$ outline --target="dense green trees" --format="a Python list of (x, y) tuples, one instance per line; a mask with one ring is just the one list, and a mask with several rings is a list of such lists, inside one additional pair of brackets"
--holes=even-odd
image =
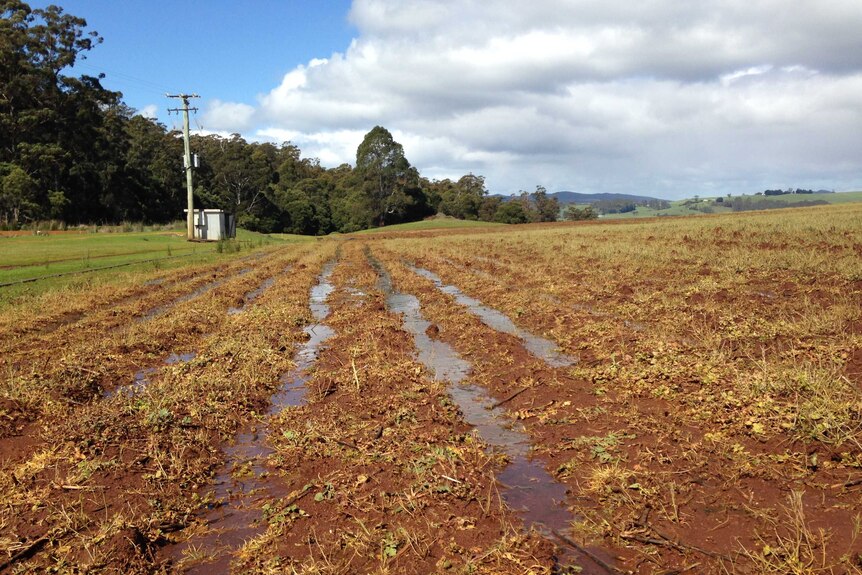
[(567, 206), (564, 215), (565, 219), (569, 221), (576, 221), (598, 219), (598, 214), (592, 206), (579, 206), (575, 204), (571, 204)]
[(437, 209), (440, 213), (467, 220), (477, 220), (482, 219), (482, 208), (487, 199), (484, 177), (468, 174), (453, 183), (447, 179), (437, 183), (436, 192), (439, 199)]
[(35, 195), (36, 185), (33, 179), (22, 169), (18, 166), (13, 164), (2, 164), (0, 168), (0, 207), (3, 211), (5, 223), (17, 224), (20, 220), (23, 213), (30, 213), (38, 207), (35, 202)]
[(559, 219), (560, 206), (557, 199), (548, 197), (546, 189), (542, 186), (537, 186), (536, 191), (530, 194), (523, 190), (519, 195), (501, 203), (493, 213), (492, 220), (497, 222), (514, 224), (523, 223), (554, 222)]
[[(68, 73), (101, 39), (96, 32), (88, 31), (86, 20), (66, 14), (57, 6), (34, 10), (20, 0), (0, 0), (0, 226), (17, 227), (36, 220), (51, 218), (69, 223), (134, 221), (165, 222), (182, 218), (186, 203), (180, 134), (137, 114), (122, 102), (122, 94), (103, 88), (100, 77)], [(455, 181), (427, 181), (407, 159), (403, 148), (386, 128), (377, 125), (368, 132), (356, 151), (356, 165), (325, 169), (314, 159), (302, 158), (300, 149), (289, 142), (280, 145), (246, 141), (240, 136), (193, 136), (191, 146), (202, 162), (195, 172), (195, 205), (223, 209), (235, 214), (240, 226), (265, 232), (282, 231), (305, 234), (355, 231), (369, 227), (417, 220), (439, 212), (463, 219), (512, 222), (553, 221), (560, 208), (541, 187), (531, 196), (509, 201), (489, 196), (482, 176), (468, 174)]]
[[(74, 65), (77, 59), (101, 40), (96, 33), (85, 31), (86, 21), (63, 13), (61, 8), (51, 6), (43, 10), (32, 10), (27, 4), (14, 0), (1, 0), (0, 5), (0, 141), (0, 163), (12, 178), (5, 187), (1, 218), (13, 223), (39, 216), (45, 211), (71, 216), (67, 208), (76, 203), (97, 218), (113, 216), (114, 198), (103, 191), (123, 177), (123, 164), (110, 139), (123, 127), (117, 117), (125, 112), (120, 105), (120, 94), (103, 89), (98, 78), (84, 75), (78, 78), (63, 76), (61, 71)], [(6, 198), (29, 189), (32, 197)]]
[(356, 170), (362, 190), (365, 207), (373, 225), (383, 225), (419, 219), (432, 213), (427, 197), (421, 188), (419, 173), (406, 159), (402, 145), (394, 141), (390, 132), (381, 126), (377, 126), (367, 133), (357, 150), (356, 159)]
[(533, 200), (535, 204), (535, 214), (532, 220), (540, 222), (550, 222), (557, 221), (560, 211), (560, 206), (557, 198), (548, 198), (547, 191), (543, 186), (537, 186), (536, 190), (533, 195)]

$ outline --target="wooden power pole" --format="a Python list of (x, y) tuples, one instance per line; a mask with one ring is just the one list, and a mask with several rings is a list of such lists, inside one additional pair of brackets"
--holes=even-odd
[(190, 241), (194, 240), (194, 221), (192, 163), (190, 148), (189, 129), (189, 110), (197, 111), (197, 108), (189, 108), (189, 98), (199, 98), (198, 94), (165, 94), (169, 98), (174, 98), (181, 99), (183, 103), (183, 108), (170, 108), (168, 112), (183, 112), (184, 162), (184, 167), (186, 175), (187, 191), (187, 239)]

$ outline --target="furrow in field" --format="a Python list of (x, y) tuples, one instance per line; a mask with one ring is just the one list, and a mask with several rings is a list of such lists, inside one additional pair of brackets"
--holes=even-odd
[(143, 298), (156, 296), (160, 291), (177, 285), (186, 286), (199, 278), (232, 267), (232, 262), (241, 259), (236, 257), (233, 261), (203, 264), (162, 272), (130, 275), (133, 285), (112, 283), (93, 288), (47, 292), (24, 307), (6, 309), (0, 317), (0, 345), (19, 345), (31, 335), (44, 335), (69, 324), (76, 324), (85, 318), (90, 319), (93, 315), (106, 310), (121, 307)]
[[(243, 427), (225, 450), (226, 460), (216, 472), (214, 480), (214, 508), (200, 519), (206, 530), (162, 552), (173, 558), (185, 573), (215, 574), (229, 572), (230, 563), (236, 550), (247, 540), (260, 534), (263, 530), (261, 523), (262, 509), (257, 503), (263, 500), (272, 500), (288, 495), (279, 491), (280, 482), (271, 476), (265, 460), (275, 452), (267, 444), (270, 429), (264, 421)], [(305, 385), (321, 348), (334, 333), (324, 322), (329, 314), (326, 299), (333, 289), (329, 279), (335, 264), (335, 259), (325, 264), (309, 294), (309, 310), (315, 322), (302, 329), (308, 337), (293, 355), (294, 368), (279, 377), (280, 386), (273, 396), (268, 415), (274, 415), (287, 406), (304, 406), (307, 389)]]
[[(149, 386), (134, 395), (121, 394), (80, 407), (59, 425), (45, 427), (46, 443), (28, 460), (7, 467), (0, 478), (0, 493), (5, 504), (0, 519), (9, 538), (0, 540), (0, 553), (47, 538), (49, 542), (30, 557), (19, 560), (14, 567), (25, 571), (60, 566), (77, 571), (94, 570), (147, 574), (159, 570), (154, 551), (189, 521), (191, 515), (209, 503), (199, 495), (222, 460), (221, 442), (265, 410), (270, 395), (277, 389), (279, 375), (292, 367), (290, 350), (302, 337), (301, 327), (310, 320), (307, 299), (323, 257), (331, 257), (335, 247), (326, 243), (317, 253), (301, 255), (290, 275), (281, 275), (243, 314), (226, 314), (227, 307), (264, 278), (247, 276), (238, 282), (232, 299), (219, 300), (219, 312), (223, 320), (201, 344), (193, 361), (165, 367)], [(285, 261), (279, 260), (277, 268), (283, 270)]]
[(358, 246), (347, 244), (331, 279), (336, 288), (326, 301), (332, 310), (326, 321), (335, 334), (326, 344), (306, 385), (306, 404), (287, 407), (271, 418), (269, 440), (274, 451), (270, 458), (272, 473), (281, 479), (288, 496), (260, 502), (264, 532), (247, 542), (233, 560), (234, 571), (246, 573), (267, 573), (273, 570), (310, 572), (324, 564), (333, 572), (368, 572), (379, 570), (401, 573), (472, 570), (502, 573), (550, 573), (552, 547), (537, 536), (520, 534), (513, 526), (518, 521), (502, 505), (491, 477), (496, 460), (484, 452), (484, 444), (459, 417), (458, 411), (446, 392), (446, 385), (433, 379), (413, 358), (413, 338), (400, 329), (400, 318), (386, 311), (384, 295), (376, 288), (376, 276)]
[[(520, 393), (508, 403), (536, 440), (537, 451), (550, 459), (550, 468), (571, 487), (582, 522), (576, 526), (584, 540), (604, 540), (608, 545), (621, 546), (627, 568), (648, 557), (663, 569), (679, 568), (701, 561), (705, 572), (718, 572), (734, 564), (743, 572), (757, 571), (751, 554), (769, 533), (775, 543), (774, 518), (804, 514), (806, 525), (826, 525), (829, 558), (822, 561), (837, 565), (847, 549), (854, 549), (852, 493), (841, 486), (856, 485), (846, 477), (859, 460), (858, 419), (859, 393), (840, 378), (841, 363), (832, 359), (853, 348), (856, 335), (844, 332), (840, 297), (834, 309), (823, 308), (817, 333), (795, 340), (785, 353), (736, 358), (732, 349), (707, 347), (717, 336), (708, 332), (698, 346), (669, 340), (658, 330), (647, 329), (618, 339), (619, 327), (612, 319), (595, 315), (585, 321), (543, 304), (531, 308), (518, 319), (530, 327), (554, 323), (565, 349), (578, 349), (578, 339), (589, 339), (593, 359), (566, 370), (575, 381), (537, 375), (543, 372), (518, 356), (516, 348), (504, 346), (461, 317), (452, 322), (453, 297), (434, 306), (431, 293), (419, 297), (429, 319), (439, 327), (441, 336), (477, 363), (485, 356), (492, 390), (497, 384), (497, 398)], [(470, 287), (470, 294), (515, 311), (530, 297), (529, 286), (522, 288), (502, 267), (479, 281), (469, 271), (426, 254), (426, 264), (451, 284)], [(810, 382), (789, 398), (784, 394), (792, 376)], [(826, 409), (825, 394), (832, 394), (829, 423), (809, 410)], [(551, 285), (559, 285), (561, 278), (552, 271), (535, 275)], [(531, 262), (511, 255), (513, 269), (530, 270)], [(542, 382), (519, 385), (512, 381), (516, 373)], [(804, 421), (812, 415), (825, 425), (819, 432)], [(451, 257), (445, 242), (437, 241), (433, 248)], [(410, 251), (400, 244), (396, 255), (409, 258)], [(575, 299), (560, 291), (562, 303)], [(658, 317), (659, 325), (667, 325), (668, 317)], [(693, 524), (704, 527), (695, 531), (685, 528)], [(609, 270), (597, 270), (588, 281)]]
[[(618, 349), (625, 347), (629, 341), (643, 339), (640, 332), (649, 331), (654, 336), (667, 342), (689, 345), (695, 340), (649, 320), (643, 312), (645, 308), (639, 305), (620, 306), (607, 304), (605, 294), (612, 292), (614, 279), (597, 281), (581, 272), (530, 260), (531, 254), (525, 254), (521, 262), (487, 260), (485, 264), (471, 263), (464, 255), (448, 254), (444, 256), (427, 255), (417, 261), (439, 276), (445, 282), (451, 283), (458, 276), (460, 290), (485, 301), (492, 301), (504, 312), (515, 318), (519, 324), (552, 340), (572, 354), (582, 355), (585, 362), (590, 362), (604, 354), (609, 346)], [(603, 330), (601, 337), (581, 337), (570, 329), (575, 324), (580, 332), (589, 332), (593, 326)], [(636, 292), (623, 285), (622, 290), (631, 296)]]
[[(245, 294), (241, 303), (237, 306), (229, 308), (228, 313), (231, 314), (235, 314), (244, 312), (247, 306), (253, 303), (263, 292), (271, 287), (275, 281), (274, 276), (266, 279), (258, 286), (253, 290), (250, 291)], [(289, 270), (289, 266), (284, 270), (286, 274)]]
[[(449, 391), (463, 412), (468, 423), (475, 425), (480, 434), (490, 444), (504, 452), (510, 461), (498, 474), (506, 503), (521, 516), (527, 528), (536, 528), (554, 541), (571, 542), (571, 525), (580, 519), (569, 508), (566, 488), (546, 468), (546, 462), (532, 457), (532, 440), (522, 425), (502, 406), (529, 389), (530, 383), (502, 398), (491, 399), (486, 393), (499, 391), (499, 386), (487, 386), (488, 368), (472, 349), (464, 357), (470, 357), (470, 363), (465, 362), (450, 345), (451, 338), (432, 339), (429, 334), (440, 336), (440, 326), (423, 319), (420, 309), (420, 298), (393, 290), (392, 281), (381, 265), (378, 271), (390, 295), (388, 303), (393, 310), (404, 314), (404, 327), (413, 334), (419, 347), (448, 349), (446, 354), (425, 352), (432, 366), (441, 362), (451, 367), (440, 377), (453, 385)], [(516, 328), (509, 319), (472, 298), (467, 298), (452, 286), (443, 286), (437, 277), (409, 264), (397, 264), (391, 258), (387, 263), (391, 266), (399, 288), (416, 294), (426, 287), (419, 278), (430, 281), (439, 292), (454, 299), (454, 303), (486, 328), (484, 343), (498, 348), (502, 345), (508, 346), (513, 359), (517, 357), (528, 366), (528, 373), (537, 374), (549, 370), (553, 372), (575, 363), (545, 343), (537, 343), (534, 336)], [(589, 572), (604, 572), (614, 562), (602, 549), (565, 548), (564, 558), (577, 560)], [(512, 365), (505, 367), (511, 373)]]
[[(27, 352), (38, 352), (52, 346), (54, 341), (61, 341), (65, 347), (77, 341), (92, 337), (91, 330), (106, 331), (127, 326), (130, 319), (138, 321), (152, 311), (173, 301), (180, 301), (199, 290), (205, 290), (207, 285), (219, 281), (225, 281), (248, 266), (242, 259), (218, 266), (210, 266), (187, 275), (181, 271), (179, 280), (148, 287), (135, 295), (128, 296), (125, 288), (118, 286), (107, 286), (123, 295), (118, 299), (113, 296), (111, 291), (100, 290), (106, 302), (91, 309), (62, 312), (61, 318), (48, 323), (49, 329), (41, 329), (26, 333), (20, 333), (0, 345), (0, 350), (5, 352), (3, 362), (27, 361)], [(70, 297), (66, 300), (70, 302), (75, 298)]]
[[(534, 441), (534, 456), (546, 461), (548, 471), (567, 485), (571, 495), (567, 502), (579, 519), (572, 524), (578, 541), (593, 541), (594, 546), (602, 541), (594, 536), (585, 539), (596, 510), (611, 503), (607, 495), (613, 496), (613, 488), (626, 497), (637, 497), (641, 492), (629, 490), (629, 486), (638, 482), (637, 475), (610, 465), (605, 470), (602, 464), (619, 460), (636, 447), (639, 437), (629, 429), (627, 416), (618, 415), (613, 408), (614, 403), (592, 395), (589, 383), (573, 378), (570, 370), (545, 365), (530, 356), (515, 338), (503, 336), (472, 317), (467, 310), (460, 310), (453, 296), (440, 293), (430, 280), (418, 277), (407, 269), (394, 267), (393, 274), (404, 287), (419, 297), (427, 314), (445, 341), (451, 341), (474, 365), (473, 377), (488, 387), (498, 401), (505, 401), (514, 420), (523, 422)], [(591, 456), (583, 460), (570, 458), (581, 450)], [(613, 552), (625, 558), (625, 549), (615, 548)], [(616, 470), (618, 475), (601, 476)], [(640, 479), (642, 485), (646, 490), (646, 482)]]
[[(547, 537), (569, 542), (569, 525), (577, 519), (565, 506), (566, 488), (546, 471), (543, 464), (530, 458), (530, 438), (519, 424), (512, 425), (500, 403), (491, 400), (483, 387), (463, 381), (469, 377), (470, 364), (462, 359), (452, 347), (440, 340), (430, 337), (432, 324), (422, 317), (421, 306), (417, 297), (394, 290), (389, 274), (380, 262), (369, 256), (380, 277), (380, 288), (387, 296), (387, 305), (391, 311), (402, 314), (404, 329), (412, 334), (419, 353), (419, 360), (434, 373), (435, 378), (450, 384), (449, 392), (464, 415), (465, 420), (476, 428), (481, 438), (491, 446), (502, 451), (510, 460), (497, 476), (503, 489), (502, 496), (507, 505), (518, 513), (527, 528), (534, 528)], [(556, 352), (547, 342), (515, 327), (507, 317), (462, 294), (457, 288), (442, 285), (439, 279), (425, 270), (409, 266), (411, 271), (434, 282), (438, 289), (455, 297), (457, 303), (464, 306), (490, 328), (520, 339), (525, 349), (554, 368), (569, 365), (575, 361)], [(610, 565), (592, 552), (579, 558), (588, 563), (598, 561), (598, 568)], [(571, 548), (561, 554), (564, 563), (574, 558)]]
[[(198, 346), (203, 335), (217, 331), (227, 320), (227, 309), (254, 285), (280, 271), (294, 256), (288, 253), (274, 255), (254, 272), (245, 277), (235, 277), (219, 289), (199, 299), (191, 300), (159, 318), (140, 324), (131, 321), (119, 334), (100, 327), (94, 327), (75, 342), (66, 345), (58, 355), (53, 351), (63, 343), (63, 338), (48, 341), (40, 354), (36, 349), (25, 364), (20, 362), (10, 365), (5, 396), (17, 407), (13, 419), (4, 422), (5, 437), (0, 438), (0, 453), (3, 459), (12, 458), (17, 461), (26, 456), (39, 441), (33, 442), (32, 437), (46, 438), (45, 428), (69, 417), (69, 412), (74, 411), (108, 391), (135, 381), (143, 370), (158, 368), (165, 356), (189, 354)], [(22, 437), (30, 436), (31, 448), (21, 449)]]
[(431, 280), (440, 291), (453, 296), (458, 304), (466, 307), (485, 324), (494, 330), (514, 336), (521, 340), (526, 350), (552, 367), (565, 367), (577, 363), (579, 359), (559, 352), (557, 344), (547, 339), (535, 335), (515, 325), (509, 317), (492, 308), (485, 306), (480, 301), (466, 295), (456, 286), (443, 283), (437, 275), (430, 271), (411, 264), (407, 266), (415, 273), (427, 279)]
[[(838, 287), (830, 307), (804, 300), (786, 305), (798, 307), (794, 312), (768, 309), (747, 300), (744, 293), (739, 298), (711, 304), (724, 317), (716, 324), (699, 324), (685, 301), (675, 301), (654, 309), (656, 320), (638, 330), (626, 329), (617, 323), (613, 314), (591, 312), (588, 317), (565, 309), (565, 302), (574, 299), (566, 295), (552, 303), (538, 303), (536, 297), (500, 271), (495, 281), (469, 279), (469, 274), (435, 262), (433, 268), (445, 278), (459, 277), (458, 284), (469, 286), (469, 292), (514, 313), (524, 312), (519, 320), (530, 326), (554, 325), (554, 338), (565, 350), (583, 350), (581, 375), (602, 387), (615, 378), (627, 382), (620, 387), (627, 396), (648, 394), (664, 396), (693, 392), (678, 397), (689, 421), (699, 425), (705, 413), (722, 412), (722, 425), (749, 436), (763, 434), (750, 430), (772, 428), (773, 432), (808, 435), (822, 444), (845, 443), (856, 433), (852, 406), (859, 401), (858, 384), (844, 384), (842, 361), (850, 362), (859, 348), (857, 324), (862, 318), (859, 306), (852, 303), (861, 295), (849, 284)], [(789, 377), (818, 380), (831, 389), (836, 417), (828, 434), (814, 431), (799, 418), (800, 403), (782, 392)], [(725, 414), (727, 402), (714, 399), (740, 383), (754, 400), (761, 395), (760, 389), (774, 389), (767, 407), (756, 407)], [(669, 319), (680, 325), (689, 325), (676, 333), (688, 333), (693, 325), (700, 325), (697, 337), (669, 337), (665, 328)], [(806, 403), (811, 406), (822, 403), (819, 383), (807, 393)], [(560, 280), (549, 271), (546, 282), (559, 286)], [(816, 444), (809, 449), (824, 450), (825, 446)], [(526, 260), (521, 267), (530, 268)]]
[[(94, 332), (101, 333), (120, 330), (126, 332), (130, 330), (130, 323), (138, 323), (158, 317), (177, 305), (194, 299), (214, 288), (249, 272), (248, 261), (244, 258), (216, 268), (210, 269), (173, 283), (165, 289), (150, 289), (150, 294), (125, 302), (121, 305), (89, 313), (74, 325), (65, 326), (54, 333), (42, 333), (28, 340), (22, 339), (17, 342), (11, 352), (4, 360), (10, 362), (14, 360), (29, 361), (27, 353), (38, 352), (51, 347), (56, 342), (62, 342), (64, 347), (69, 347), (75, 344), (92, 338)], [(279, 257), (273, 252), (272, 257)]]
[[(178, 352), (173, 351), (163, 358), (159, 364), (143, 367), (135, 373), (131, 382), (104, 391), (102, 396), (109, 397), (118, 393), (136, 393), (151, 383), (151, 377), (156, 374), (161, 366), (170, 366), (191, 361), (197, 356), (197, 351)], [(245, 294), (235, 307), (228, 308), (226, 314), (231, 315), (243, 313), (267, 290), (271, 288), (277, 280), (279, 275), (289, 273), (292, 266), (288, 265), (280, 273), (266, 278), (256, 287)], [(272, 271), (270, 267), (267, 273)]]
[[(484, 275), (481, 281), (493, 281), (501, 276), (513, 279), (504, 299), (526, 314), (534, 316), (545, 296), (573, 306), (572, 310), (560, 305), (560, 313), (583, 312), (588, 320), (590, 315), (613, 317), (661, 333), (669, 340), (712, 346), (719, 344), (739, 354), (755, 346), (767, 352), (786, 349), (793, 335), (810, 332), (814, 324), (805, 318), (843, 311), (848, 328), (859, 318), (853, 311), (862, 302), (860, 289), (853, 287), (852, 279), (858, 275), (858, 260), (851, 251), (836, 259), (832, 271), (801, 279), (795, 265), (800, 258), (818, 259), (817, 265), (828, 263), (822, 257), (797, 254), (798, 248), (788, 243), (759, 256), (767, 234), (760, 238), (754, 233), (749, 243), (732, 242), (725, 258), (706, 252), (707, 240), (699, 247), (684, 239), (655, 237), (662, 234), (655, 226), (645, 229), (641, 238), (630, 230), (599, 234), (576, 231), (565, 233), (548, 230), (536, 235), (541, 243), (517, 237), (495, 240), (438, 242), (425, 254)], [(710, 332), (729, 323), (748, 325), (750, 334), (736, 333), (734, 338), (715, 339)], [(715, 226), (702, 232), (716, 246), (723, 245), (721, 237), (736, 234)], [(783, 325), (775, 326), (775, 318), (783, 318)], [(770, 328), (775, 332), (766, 337), (763, 331)], [(624, 236), (625, 244), (615, 236)]]

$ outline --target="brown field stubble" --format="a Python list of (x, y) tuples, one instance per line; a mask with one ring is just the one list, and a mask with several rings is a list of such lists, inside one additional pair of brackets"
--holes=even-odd
[[(483, 386), (529, 434), (533, 457), (568, 488), (565, 504), (576, 517), (568, 538), (611, 559), (618, 573), (861, 573), (862, 565), (862, 210), (852, 205), (755, 214), (606, 224), (530, 226), (498, 230), (395, 233), (292, 247), (222, 269), (200, 267), (175, 282), (101, 289), (98, 295), (67, 298), (46, 295), (37, 317), (9, 307), (0, 314), (3, 380), (0, 389), (0, 572), (172, 572), (182, 568), (167, 550), (204, 529), (214, 471), (225, 462), (225, 446), (241, 427), (260, 426), (271, 451), (266, 478), (282, 496), (259, 500), (261, 534), (239, 546), (231, 561), (235, 571), (261, 573), (550, 573), (554, 563), (552, 542), (522, 529), (518, 513), (506, 508), (494, 477), (506, 463), (465, 422), (441, 383), (416, 360), (413, 340), (386, 305), (364, 253), (367, 248), (386, 266), (398, 291), (417, 296), (433, 337), (449, 344), (472, 365), (469, 382)], [(326, 324), (335, 331), (308, 374), (306, 403), (266, 417), (267, 407), (310, 322), (309, 290), (338, 251)], [(414, 263), (512, 319), (518, 327), (551, 340), (579, 363), (556, 368), (529, 354), (520, 339), (493, 330), (405, 264)], [(218, 278), (222, 284), (143, 322), (130, 320)], [(225, 312), (269, 276), (276, 281), (240, 315)], [(138, 393), (102, 394), (132, 380), (142, 367), (154, 368)], [(166, 354), (195, 351), (192, 360), (164, 366)], [(586, 572), (602, 572), (581, 555)]]
[(436, 272), (444, 281), (510, 315), (520, 325), (559, 343), (563, 351), (581, 356), (579, 365), (554, 373), (530, 366), (517, 349), (474, 320), (428, 282), (401, 271), (443, 334), (478, 363), (486, 357), (489, 385), (500, 398), (523, 386), (529, 388), (508, 404), (514, 417), (523, 420), (535, 438), (536, 452), (569, 485), (583, 541), (605, 542), (624, 558), (622, 569), (650, 573), (696, 566), (697, 572), (856, 573), (862, 569), (860, 483), (862, 468), (862, 390), (858, 366), (862, 336), (862, 232), (859, 208), (834, 209), (611, 226), (578, 226), (537, 229), (525, 234), (484, 234), (470, 238), (394, 239), (385, 243), (392, 262), (401, 257)]

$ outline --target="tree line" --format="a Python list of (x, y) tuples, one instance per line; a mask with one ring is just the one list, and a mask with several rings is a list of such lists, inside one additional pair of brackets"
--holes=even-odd
[[(180, 133), (139, 114), (122, 102), (122, 94), (103, 87), (103, 76), (65, 74), (103, 39), (88, 29), (85, 19), (66, 14), (61, 7), (34, 9), (19, 0), (0, 0), (0, 226), (15, 228), (40, 219), (56, 219), (70, 224), (132, 221), (163, 223), (182, 218), (186, 202)], [(402, 148), (389, 131), (379, 125), (368, 132), (356, 151), (356, 163), (326, 169), (315, 159), (303, 158), (297, 145), (248, 142), (237, 134), (227, 137), (194, 135), (190, 143), (202, 161), (195, 173), (195, 206), (223, 209), (237, 215), (238, 225), (257, 231), (326, 234), (417, 220), (439, 213), (463, 219), (520, 223), (557, 220), (561, 208), (541, 187), (508, 201), (488, 195), (483, 176), (468, 174), (456, 180), (430, 181), (409, 163)]]
[(800, 194), (815, 194), (814, 190), (810, 189), (800, 189), (798, 188), (794, 190), (793, 188), (785, 190), (777, 189), (768, 189), (763, 192), (762, 195), (769, 196), (785, 195)]

